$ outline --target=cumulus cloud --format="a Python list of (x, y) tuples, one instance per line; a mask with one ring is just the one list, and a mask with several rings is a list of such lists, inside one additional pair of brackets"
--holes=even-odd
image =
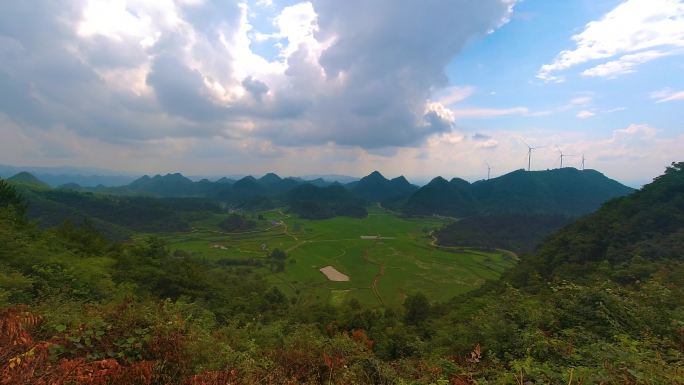
[[(370, 148), (416, 145), (431, 135), (448, 132), (453, 128), (454, 116), (430, 104), (432, 94), (447, 86), (444, 68), (468, 41), (484, 36), (509, 20), (515, 0), (407, 2), (398, 7), (393, 0), (363, 1), (312, 0), (281, 6), (272, 1), (242, 2), (235, 0), (68, 0), (58, 3), (39, 0), (32, 2), (1, 2), (0, 10), (0, 111), (16, 122), (48, 130), (59, 125), (81, 136), (112, 142), (136, 142), (180, 138), (205, 138), (220, 137), (235, 140), (235, 146), (252, 141), (279, 146), (334, 144)], [(452, 103), (468, 96), (472, 89), (446, 89), (444, 102)], [(253, 51), (253, 43), (270, 44), (277, 54), (263, 56)], [(253, 26), (272, 20), (272, 31), (259, 31)]]
[(583, 72), (584, 76), (597, 76), (612, 77), (631, 72), (639, 65), (658, 58), (680, 52), (684, 45), (684, 2), (680, 0), (626, 0), (608, 13), (599, 20), (588, 23), (582, 32), (572, 37), (576, 44), (575, 48), (560, 52), (552, 63), (542, 66), (536, 77), (546, 81), (563, 81), (563, 77), (556, 74), (573, 67), (594, 61), (614, 58), (620, 56), (619, 58), (594, 67)]

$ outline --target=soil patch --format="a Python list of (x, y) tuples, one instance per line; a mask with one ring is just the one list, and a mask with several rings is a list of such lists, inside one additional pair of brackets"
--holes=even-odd
[(340, 272), (332, 266), (327, 266), (322, 268), (318, 271), (320, 271), (329, 279), (327, 280), (338, 282), (345, 282), (350, 280), (349, 276), (346, 275)]

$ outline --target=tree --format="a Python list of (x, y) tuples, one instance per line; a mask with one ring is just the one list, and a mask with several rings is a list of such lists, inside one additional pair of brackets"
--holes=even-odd
[(275, 247), (268, 256), (268, 259), (271, 261), (272, 269), (277, 272), (283, 272), (285, 269), (285, 261), (287, 257), (284, 251), (283, 251)]
[(26, 204), (23, 198), (16, 190), (11, 184), (4, 180), (0, 179), (0, 208), (12, 206), (18, 212), (23, 215), (26, 210)]
[(408, 325), (419, 326), (425, 322), (429, 316), (431, 308), (430, 304), (426, 296), (422, 292), (418, 292), (407, 297), (404, 303), (404, 306), (406, 310), (405, 317), (405, 323)]

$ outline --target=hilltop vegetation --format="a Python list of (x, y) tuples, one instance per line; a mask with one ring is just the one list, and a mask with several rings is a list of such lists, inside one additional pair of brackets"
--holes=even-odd
[(445, 302), (436, 302), (420, 293), (410, 293), (401, 307), (367, 308), (353, 300), (336, 305), (296, 302), (249, 267), (230, 267), (181, 252), (173, 252), (160, 239), (146, 238), (122, 244), (110, 241), (89, 227), (65, 226), (46, 231), (37, 229), (22, 216), (22, 201), (15, 189), (0, 180), (0, 326), (0, 367), (3, 384), (59, 383), (178, 384), (495, 384), (684, 384), (684, 329), (684, 163), (678, 163), (640, 191), (615, 200), (551, 236), (499, 280)]
[(37, 178), (31, 174), (27, 172), (21, 172), (9, 178), (8, 180), (14, 183), (35, 188), (42, 189), (50, 189), (49, 185), (41, 181)]
[(571, 216), (578, 216), (594, 211), (603, 203), (611, 199), (631, 193), (632, 189), (606, 177), (595, 170), (579, 170), (572, 168), (564, 168), (552, 170), (531, 172), (520, 170), (493, 179), (480, 181), (471, 184), (461, 179), (455, 178), (448, 182), (440, 177), (436, 178), (409, 197), (401, 209), (409, 214), (418, 215), (436, 214), (459, 217), (474, 215), (509, 214), (517, 213), (524, 214), (549, 214)]

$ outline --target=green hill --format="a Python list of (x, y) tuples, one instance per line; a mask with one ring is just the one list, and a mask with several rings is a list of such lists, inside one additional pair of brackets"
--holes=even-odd
[(67, 221), (76, 224), (88, 222), (97, 230), (114, 239), (128, 238), (135, 232), (184, 231), (189, 230), (189, 219), (208, 215), (219, 210), (219, 204), (203, 198), (159, 198), (144, 196), (127, 196), (75, 191), (67, 188), (51, 189), (34, 184), (13, 183), (26, 201), (28, 218), (34, 220), (43, 227), (57, 226)]
[(462, 180), (453, 180), (450, 182), (441, 177), (436, 177), (426, 185), (422, 187), (412, 194), (403, 205), (402, 210), (408, 214), (413, 215), (426, 215), (437, 214), (461, 217), (473, 215), (477, 213), (476, 203), (470, 191), (470, 184)]
[(530, 172), (519, 170), (496, 178), (476, 182), (471, 184), (461, 179), (454, 179), (448, 183), (442, 178), (436, 179), (410, 196), (404, 205), (403, 211), (409, 214), (436, 214), (461, 217), (478, 214), (492, 215), (521, 213), (526, 214), (550, 214), (572, 216), (578, 216), (594, 211), (603, 203), (611, 199), (628, 194), (634, 190), (615, 181), (594, 170), (579, 170), (572, 168)]
[(388, 200), (397, 200), (405, 197), (417, 190), (417, 187), (411, 184), (402, 176), (389, 180), (384, 177), (381, 173), (375, 171), (358, 181), (347, 184), (346, 187), (356, 194), (360, 197), (370, 202), (380, 202)]
[(40, 180), (30, 173), (26, 172), (21, 172), (7, 179), (9, 181), (15, 184), (19, 184), (36, 188), (50, 189), (50, 186)]
[(529, 260), (522, 268), (525, 273), (532, 269), (546, 277), (587, 277), (593, 274), (606, 274), (605, 267), (610, 265), (613, 275), (621, 274), (618, 270), (623, 266), (642, 260), (658, 261), (668, 259), (684, 260), (684, 162), (668, 167), (666, 173), (633, 194), (608, 202), (596, 212), (582, 218), (555, 234), (541, 246), (535, 258)]

